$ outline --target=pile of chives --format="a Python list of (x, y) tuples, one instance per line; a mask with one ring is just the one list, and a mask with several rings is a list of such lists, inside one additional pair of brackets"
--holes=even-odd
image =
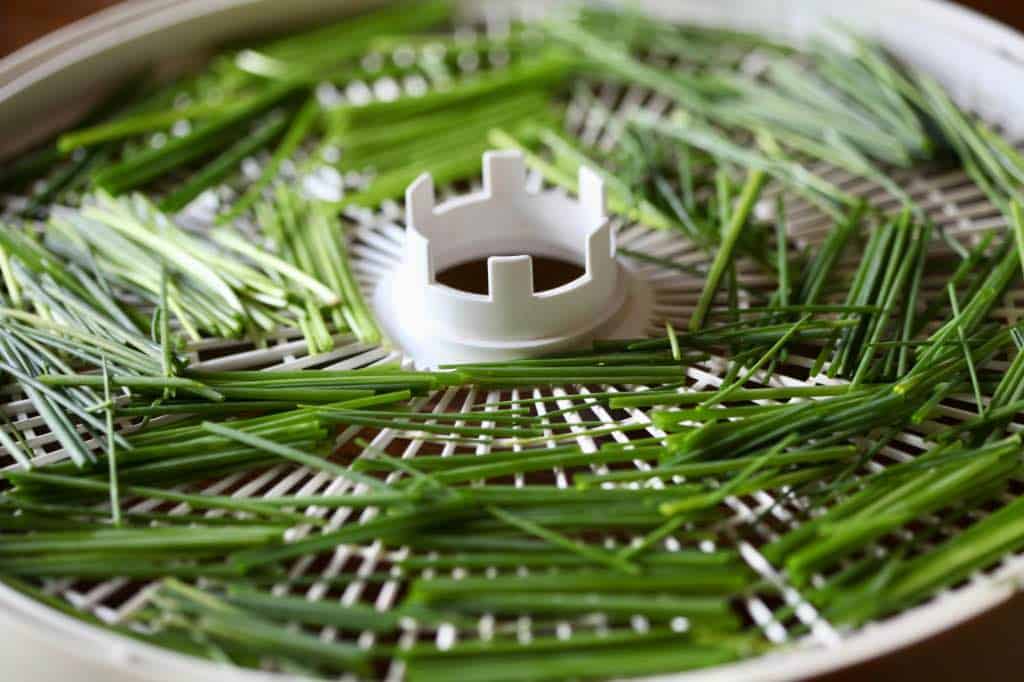
[[(110, 628), (121, 634), (222, 663), (314, 677), (350, 672), (369, 680), (390, 660), (411, 680), (470, 679), (578, 679), (669, 673), (753, 657), (773, 647), (746, 609), (751, 600), (778, 601), (776, 580), (734, 544), (738, 508), (756, 525), (779, 508), (809, 510), (752, 548), (832, 624), (855, 627), (911, 607), (1024, 547), (1024, 508), (1015, 496), (1022, 445), (1014, 420), (1024, 407), (1024, 331), (1004, 318), (1004, 299), (1024, 273), (1024, 159), (994, 130), (958, 107), (933, 78), (899, 64), (880, 47), (850, 35), (848, 51), (816, 44), (801, 52), (752, 34), (663, 24), (641, 14), (585, 9), (576, 18), (510, 25), (498, 35), (464, 36), (448, 0), (426, 0), (220, 54), (202, 71), (165, 84), (143, 78), (115, 93), (80, 125), (0, 169), (0, 192), (18, 194), (0, 212), (0, 369), (8, 382), (0, 442), (10, 459), (0, 496), (0, 581), (97, 626), (101, 621), (48, 592), (47, 580), (138, 579), (151, 587), (144, 603)], [(195, 348), (214, 339), (243, 339), (260, 345), (285, 330), (298, 330), (312, 359), (346, 341), (387, 345), (362, 290), (347, 234), (351, 212), (399, 199), (410, 181), (426, 170), (443, 186), (476, 177), (481, 153), (492, 146), (517, 149), (547, 182), (573, 192), (580, 166), (600, 169), (615, 217), (671, 233), (693, 251), (667, 258), (626, 245), (622, 259), (697, 280), (684, 318), (659, 320), (652, 338), (611, 340), (548, 357), (413, 370), (392, 362), (345, 370), (210, 370), (196, 364)], [(891, 169), (954, 158), (1010, 226), (967, 244), (944, 232), (894, 177)], [(659, 95), (671, 111), (616, 113), (593, 86), (601, 78)], [(829, 221), (824, 236), (807, 244), (789, 231), (790, 216), (809, 208)], [(314, 576), (312, 567), (368, 553), (378, 558), (372, 573)], [(881, 189), (883, 199), (869, 204), (817, 169), (824, 164)], [(596, 144), (570, 134), (580, 116), (603, 123), (614, 139)], [(358, 597), (367, 583), (392, 596), (376, 605)], [(791, 604), (771, 614), (787, 625), (799, 614)], [(743, 65), (751, 54), (765, 65), (755, 73)]]

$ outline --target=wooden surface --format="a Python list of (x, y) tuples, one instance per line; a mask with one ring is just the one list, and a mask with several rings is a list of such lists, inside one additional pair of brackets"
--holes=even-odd
[[(38, 37), (63, 25), (113, 4), (116, 0), (0, 0), (0, 55), (6, 54)], [(1018, 0), (962, 0), (960, 4), (967, 5), (1024, 30), (1024, 4)]]
[[(1017, 597), (1003, 607), (961, 628), (948, 632), (894, 656), (887, 656), (854, 668), (820, 678), (817, 682), (872, 682), (876, 680), (971, 680), (978, 682), (989, 680), (1016, 680), (1024, 678), (1024, 648), (1018, 643), (1024, 597)], [(113, 4), (115, 0), (0, 0), (0, 55), (4, 55), (46, 33), (74, 20)], [(962, 4), (972, 7), (1024, 31), (1024, 3), (1019, 0), (965, 0)]]

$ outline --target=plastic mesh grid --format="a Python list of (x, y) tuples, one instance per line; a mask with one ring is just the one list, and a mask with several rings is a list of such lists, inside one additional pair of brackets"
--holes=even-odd
[[(702, 550), (733, 547), (764, 580), (764, 587), (745, 598), (743, 606), (750, 624), (775, 643), (798, 641), (809, 646), (839, 646), (846, 634), (827, 622), (757, 549), (817, 512), (807, 495), (814, 490), (798, 487), (725, 499), (715, 535), (696, 541), (685, 526), (663, 544), (668, 552), (696, 544)], [(273, 592), (347, 604), (364, 603), (386, 611), (398, 603), (410, 578), (440, 574), (439, 568), (400, 572), (393, 563), (426, 550), (386, 550), (376, 542), (364, 547), (341, 546), (328, 553), (300, 558), (289, 567), (288, 578), (272, 585)], [(483, 401), (530, 400), (531, 413), (542, 417), (554, 411), (547, 424), (598, 421), (611, 426), (626, 423), (647, 424), (641, 431), (613, 430), (597, 439), (581, 426), (571, 427), (583, 451), (596, 451), (603, 439), (624, 443), (641, 435), (664, 436), (639, 409), (608, 410), (594, 400), (575, 402), (566, 395), (625, 390), (613, 385), (568, 385), (560, 387), (486, 391), (451, 388), (413, 401), (412, 408), (422, 412), (468, 412)], [(190, 348), (197, 366), (212, 369), (350, 369), (400, 359), (398, 351), (365, 345), (341, 334), (335, 351), (310, 357), (297, 330), (283, 330), (262, 348), (238, 341), (205, 341)], [(920, 168), (892, 176), (945, 232), (970, 245), (983, 232), (1006, 227), (1000, 213), (962, 172), (939, 168)], [(669, 100), (640, 88), (595, 81), (587, 91), (616, 116), (602, 116), (579, 91), (567, 110), (566, 131), (585, 144), (608, 148), (615, 143), (618, 118), (640, 108), (659, 116), (672, 113)], [(350, 209), (346, 214), (356, 272), (367, 296), (400, 258), (403, 236), (401, 204), (389, 201), (377, 210)], [(445, 649), (458, 640), (492, 637), (498, 631), (512, 632), (525, 641), (541, 633), (567, 638), (579, 633), (600, 633), (609, 627), (609, 619), (597, 615), (576, 619), (481, 617), (475, 629), (405, 627), (397, 638), (399, 646), (428, 642)], [(233, 474), (201, 487), (201, 492), (246, 498), (350, 493), (352, 484), (306, 468), (283, 464), (262, 471)], [(106, 580), (41, 580), (44, 591), (109, 623), (122, 622), (145, 606), (155, 583), (117, 578)], [(648, 332), (659, 335), (665, 320), (683, 328), (704, 284), (699, 278), (655, 265), (635, 263), (630, 266), (651, 285), (656, 302)], [(352, 426), (339, 433), (336, 445), (343, 454), (357, 436), (403, 459), (424, 453), (484, 455), (501, 447), (484, 440), (472, 445), (429, 443), (403, 432)], [(902, 433), (863, 466), (875, 471), (920, 454), (938, 421), (951, 423), (972, 417), (973, 396), (957, 395), (944, 402), (938, 417)], [(705, 256), (680, 236), (620, 222), (616, 227), (619, 246), (699, 266)], [(35, 462), (42, 465), (62, 458), (53, 438), (15, 386), (0, 387), (2, 408), (36, 452)], [(790, 239), (801, 248), (819, 241), (830, 226), (830, 218), (796, 197), (788, 197)], [(807, 376), (815, 355), (795, 352), (770, 376), (756, 374), (754, 381), (770, 387), (840, 382), (821, 376)], [(846, 191), (884, 208), (896, 208), (898, 200), (880, 187), (823, 164), (811, 168)], [(576, 472), (608, 473), (607, 464), (567, 470), (557, 469), (493, 481), (520, 486), (527, 483), (569, 487)], [(965, 520), (954, 515), (932, 515), (915, 529), (922, 550), (958, 532)], [(713, 356), (686, 368), (687, 391), (719, 387), (727, 362)], [(306, 514), (329, 519), (325, 531), (373, 518), (376, 509), (310, 509)], [(957, 590), (1018, 570), (1022, 558), (1012, 557), (964, 582)], [(380, 637), (371, 632), (343, 633), (324, 627), (319, 634), (324, 641), (351, 639), (368, 648)], [(1011, 291), (993, 314), (1013, 324), (1024, 287)], [(188, 506), (143, 499), (128, 507), (134, 511), (189, 512)], [(775, 283), (742, 264), (737, 275), (746, 287), (770, 289)], [(509, 18), (490, 9), (483, 23), (461, 31), (501, 31)], [(631, 541), (630, 528), (609, 528), (603, 540), (610, 548)], [(382, 673), (387, 680), (402, 679), (402, 663), (394, 660)], [(934, 297), (945, 278), (933, 274), (921, 284)], [(932, 244), (936, 259), (952, 253), (939, 239)], [(536, 16), (543, 3), (523, 3), (525, 16)], [(640, 617), (630, 620), (631, 627), (641, 632), (650, 625)], [(983, 508), (968, 512), (970, 522), (986, 514)], [(469, 573), (464, 567), (446, 571), (456, 578)], [(650, 465), (637, 459), (628, 465), (644, 471)], [(310, 530), (295, 528), (288, 537), (295, 540)], [(996, 360), (991, 368), (1004, 369), (1006, 361)], [(542, 180), (534, 174), (529, 181), (538, 187)], [(820, 584), (826, 576), (816, 576), (811, 584)], [(874, 551), (885, 552), (884, 539)], [(462, 186), (440, 191), (462, 192)], [(6, 456), (2, 465), (15, 466)], [(405, 475), (394, 471), (389, 480)]]

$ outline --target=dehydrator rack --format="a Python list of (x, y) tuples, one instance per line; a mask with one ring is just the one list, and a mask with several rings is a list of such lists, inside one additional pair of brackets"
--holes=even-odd
[[(267, 0), (137, 0), (116, 7), (45, 38), (0, 62), (0, 155), (71, 115), (99, 83), (114, 82), (132, 62), (197, 54), (213, 44), (289, 24), (300, 26), (373, 3), (300, 0), (284, 3)], [(828, 31), (836, 21), (881, 42), (902, 59), (937, 76), (962, 106), (1001, 127), (1012, 140), (1024, 134), (1024, 90), (1013, 85), (1024, 81), (1024, 38), (1006, 27), (939, 0), (865, 0), (855, 3), (826, 0), (651, 0), (633, 3), (668, 19), (755, 30), (798, 42)], [(779, 501), (764, 492), (727, 500), (735, 521), (717, 542), (738, 548), (747, 562), (795, 609), (787, 622), (776, 621), (768, 597), (756, 594), (747, 599), (744, 609), (769, 640), (795, 646), (741, 663), (665, 677), (672, 680), (800, 679), (885, 654), (948, 629), (1007, 600), (1024, 578), (1024, 557), (1013, 556), (915, 608), (847, 633), (825, 621), (756, 549), (808, 511), (792, 500)], [(93, 628), (0, 585), (0, 661), (24, 680), (257, 680), (283, 677), (195, 660)], [(402, 359), (402, 350), (338, 337), (336, 350), (310, 358), (299, 333), (285, 331), (261, 349), (239, 341), (208, 341), (191, 347), (192, 359), (208, 369), (345, 369)], [(893, 176), (946, 233), (969, 242), (986, 231), (1005, 227), (1002, 216), (962, 172), (923, 167)], [(347, 212), (354, 265), (368, 299), (401, 260), (404, 236), (404, 207), (396, 201), (371, 210), (351, 209)], [(324, 576), (355, 575), (341, 595), (342, 603), (363, 602), (385, 609), (395, 602), (398, 579), (377, 583), (358, 579), (387, 569), (388, 561), (401, 555), (372, 546), (360, 550), (341, 546), (326, 562), (300, 561), (294, 574), (315, 570)], [(684, 327), (703, 284), (698, 278), (620, 257), (650, 296), (650, 313), (642, 331), (660, 335), (665, 320)], [(147, 587), (120, 578), (104, 581), (47, 580), (44, 590), (71, 606), (113, 623), (146, 601)], [(226, 476), (203, 492), (247, 496), (344, 492), (348, 483), (289, 465), (279, 465), (254, 477)], [(482, 400), (535, 398), (536, 413), (572, 408), (571, 402), (542, 402), (539, 398), (589, 390), (585, 385), (485, 393), (453, 387), (419, 400), (413, 407), (426, 411), (465, 411)], [(705, 256), (678, 236), (615, 220), (618, 246), (686, 263), (699, 263)], [(617, 115), (638, 109), (665, 116), (671, 102), (640, 88), (595, 82), (591, 95)], [(481, 31), (496, 30), (510, 15), (539, 16), (550, 9), (550, 2), (466, 2), (465, 24)], [(570, 107), (567, 129), (585, 143), (608, 147), (614, 142), (616, 117), (607, 118), (582, 100)], [(795, 243), (814, 244), (830, 225), (816, 208), (794, 200), (788, 228)], [(57, 459), (24, 400), (8, 391), (3, 407), (46, 458)], [(820, 165), (813, 169), (843, 189), (885, 206), (897, 203), (883, 188)], [(906, 460), (922, 449), (927, 423), (920, 432), (905, 432), (879, 454), (872, 466)], [(637, 410), (615, 415), (595, 405), (552, 417), (567, 422), (597, 420), (613, 425), (646, 418)], [(726, 364), (716, 357), (686, 369), (694, 390), (718, 387)], [(804, 377), (814, 358), (793, 354), (771, 380), (777, 386), (825, 380)], [(427, 445), (386, 429), (373, 435), (373, 446), (400, 447), (401, 456), (413, 456)], [(450, 641), (453, 631), (443, 626), (435, 632), (404, 631), (401, 641)], [(1024, 289), (1016, 289), (994, 314), (1013, 322), (1024, 297)], [(971, 414), (955, 404), (944, 406), (941, 417), (961, 421)], [(354, 521), (367, 512), (333, 511), (332, 525)], [(568, 486), (567, 472), (555, 470), (546, 479), (555, 486)], [(387, 679), (401, 680), (401, 664), (396, 662), (386, 672)], [(738, 273), (746, 285), (757, 286), (755, 270)], [(306, 592), (309, 599), (321, 599), (326, 589), (315, 584)], [(357, 427), (341, 432), (339, 446), (356, 438)], [(559, 633), (569, 637), (578, 625), (566, 623)], [(591, 436), (580, 435), (580, 446), (595, 447)], [(629, 440), (626, 432), (612, 432), (611, 439)], [(368, 645), (373, 635), (365, 632), (357, 641)], [(802, 625), (809, 634), (794, 636), (791, 631)], [(529, 182), (540, 188), (542, 179), (531, 174)], [(958, 532), (952, 527), (939, 529), (942, 536)], [(664, 435), (650, 424), (649, 435)]]

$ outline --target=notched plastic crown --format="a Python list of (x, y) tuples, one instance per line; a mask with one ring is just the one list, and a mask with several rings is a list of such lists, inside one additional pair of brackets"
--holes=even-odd
[[(483, 159), (484, 191), (436, 204), (433, 180), (429, 174), (421, 175), (406, 191), (407, 222), (404, 289), (393, 294), (421, 308), (437, 335), (471, 346), (505, 346), (524, 343), (555, 343), (587, 333), (614, 312), (619, 281), (611, 229), (605, 210), (603, 180), (587, 167), (580, 170), (578, 201), (560, 191), (531, 193), (526, 190), (526, 167), (519, 151), (485, 152)], [(531, 253), (579, 262), (586, 269), (580, 277), (557, 288), (534, 292)], [(450, 266), (487, 256), (489, 293), (484, 295), (457, 290), (437, 282), (437, 274)]]

